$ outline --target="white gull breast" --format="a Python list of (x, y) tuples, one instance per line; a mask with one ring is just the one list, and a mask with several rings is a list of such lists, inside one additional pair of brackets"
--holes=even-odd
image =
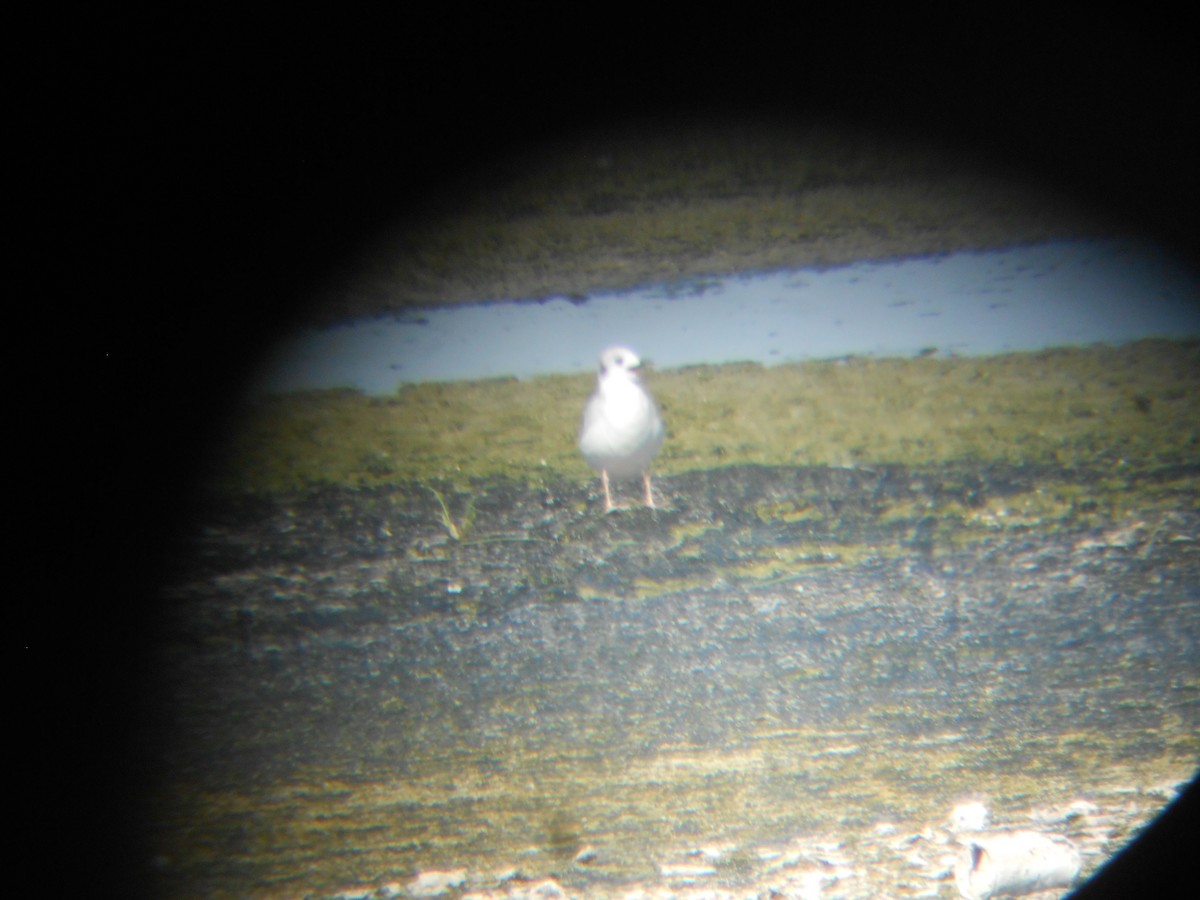
[(596, 389), (585, 407), (579, 440), (580, 450), (590, 466), (615, 478), (634, 478), (644, 474), (663, 443), (664, 429), (656, 402), (642, 384), (636, 370), (641, 363), (637, 354), (627, 348), (614, 347), (605, 350), (600, 359), (600, 369)]

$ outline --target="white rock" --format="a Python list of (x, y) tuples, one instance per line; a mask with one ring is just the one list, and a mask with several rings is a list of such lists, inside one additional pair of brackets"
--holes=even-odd
[(694, 879), (709, 877), (717, 874), (717, 870), (711, 867), (698, 865), (674, 864), (659, 864), (660, 875), (665, 878)]
[(955, 867), (955, 879), (961, 897), (965, 900), (980, 900), (1003, 895), (1014, 896), (1038, 891), (1070, 886), (1078, 876), (1082, 863), (1079, 851), (1067, 839), (1027, 831), (962, 837), (963, 851)]
[(573, 859), (575, 863), (583, 865), (594, 862), (598, 859), (599, 854), (596, 848), (590, 845), (585, 845), (576, 853)]
[(408, 885), (409, 894), (418, 897), (434, 897), (461, 886), (466, 879), (466, 869), (444, 870), (433, 870), (419, 873)]
[(948, 880), (953, 877), (954, 871), (955, 858), (951, 855), (943, 855), (939, 856), (925, 876), (931, 880), (940, 881)]
[(1164, 799), (1168, 801), (1173, 801), (1179, 794), (1182, 790), (1186, 782), (1178, 783), (1164, 783), (1149, 787), (1145, 790), (1148, 795)]
[(807, 870), (790, 879), (789, 891), (785, 892), (785, 896), (792, 896), (802, 900), (821, 900), (824, 884), (838, 881), (835, 875), (817, 870)]
[(978, 801), (972, 801), (959, 804), (952, 809), (948, 817), (950, 830), (955, 833), (982, 831), (987, 825), (990, 815), (986, 805)]
[(1065, 811), (1065, 818), (1069, 820), (1080, 817), (1097, 815), (1100, 811), (1097, 805), (1089, 801), (1080, 799), (1074, 801), (1068, 805)]
[(521, 878), (521, 870), (515, 866), (507, 866), (492, 871), (488, 876), (490, 880), (498, 884), (503, 884)]
[(698, 847), (688, 851), (685, 855), (689, 857), (702, 857), (714, 862), (721, 860), (732, 847), (710, 845)]
[(559, 883), (554, 878), (546, 878), (528, 886), (521, 892), (521, 896), (531, 898), (535, 900), (561, 900), (567, 896)]
[(1053, 809), (1035, 809), (1029, 814), (1029, 818), (1036, 823), (1057, 825), (1074, 821), (1081, 818), (1094, 816), (1099, 812), (1099, 808), (1094, 804), (1084, 800), (1077, 800), (1064, 807)]

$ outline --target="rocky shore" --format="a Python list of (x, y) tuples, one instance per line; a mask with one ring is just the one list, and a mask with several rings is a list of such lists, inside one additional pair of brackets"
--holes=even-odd
[[(883, 820), (857, 833), (806, 835), (783, 843), (744, 847), (698, 844), (658, 863), (658, 878), (622, 884), (609, 883), (588, 874), (603, 868), (603, 848), (582, 847), (561, 876), (529, 877), (518, 864), (488, 872), (474, 872), (468, 867), (420, 871), (410, 879), (386, 881), (375, 886), (348, 888), (326, 896), (328, 900), (382, 900), (441, 897), (463, 900), (555, 900), (586, 897), (607, 900), (862, 900), (873, 897), (938, 898), (958, 897), (975, 900), (1004, 895), (1040, 900), (1062, 897), (1132, 838), (1161, 804), (1175, 798), (1181, 785), (1164, 785), (1146, 788), (1120, 787), (1094, 793), (1096, 801), (1080, 799), (1056, 809), (1031, 808), (1003, 823), (992, 823), (985, 803), (970, 800), (954, 807), (943, 821), (917, 829)], [(999, 839), (1001, 849), (1013, 845), (1008, 855), (987, 861), (986, 849)]]
[(761, 897), (955, 896), (954, 867), (967, 848), (953, 841), (946, 817), (967, 798), (987, 801), (991, 822), (981, 832), (1024, 831), (1072, 841), (1086, 876), (1157, 813), (1196, 767), (1196, 589), (1200, 576), (1192, 469), (1183, 466), (1105, 481), (1096, 473), (1017, 467), (810, 469), (736, 466), (659, 479), (663, 508), (600, 514), (587, 488), (567, 482), (537, 487), (478, 481), (469, 497), (422, 488), (325, 489), (225, 503), (205, 513), (169, 591), (155, 687), (164, 731), (157, 804), (146, 819), (159, 895), (285, 898), (441, 890), (448, 896)]

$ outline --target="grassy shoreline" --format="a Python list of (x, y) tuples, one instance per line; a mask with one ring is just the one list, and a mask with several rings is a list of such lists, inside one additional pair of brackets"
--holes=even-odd
[[(745, 363), (692, 367), (650, 375), (668, 426), (668, 440), (654, 470), (662, 476), (732, 464), (861, 466), (876, 464), (930, 465), (953, 462), (1053, 465), (1068, 468), (1106, 463), (1142, 468), (1195, 462), (1200, 455), (1200, 341), (1143, 340), (1120, 346), (1101, 345), (979, 357), (814, 361), (769, 367)], [(475, 479), (499, 477), (536, 484), (557, 478), (584, 480), (592, 476), (574, 447), (579, 414), (592, 385), (590, 374), (404, 386), (382, 399), (347, 390), (302, 392), (263, 399), (244, 412), (212, 482), (221, 493), (272, 493), (328, 484), (352, 487), (439, 481), (466, 488)]]
[[(677, 121), (578, 135), (521, 158), (501, 159), (445, 188), (436, 203), (384, 233), (353, 260), (308, 314), (307, 325), (450, 303), (567, 296), (710, 275), (1005, 246), (1051, 239), (1112, 234), (1111, 228), (1060, 199), (951, 147), (924, 145), (819, 123), (740, 122), (729, 128)], [(1200, 453), (1200, 345), (1195, 341), (1144, 341), (1118, 347), (1102, 346), (967, 358), (851, 359), (773, 366), (735, 364), (656, 372), (650, 378), (668, 424), (669, 439), (654, 468), (663, 476), (731, 464), (863, 466), (877, 464), (931, 465), (948, 461), (1080, 465), (1109, 460), (1144, 466), (1193, 462)], [(591, 375), (404, 386), (383, 399), (348, 391), (317, 391), (267, 398), (241, 412), (213, 480), (220, 492), (269, 493), (320, 485), (365, 486), (437, 481), (464, 488), (475, 479), (501, 477), (532, 484), (591, 477), (574, 447), (579, 413), (592, 385)]]

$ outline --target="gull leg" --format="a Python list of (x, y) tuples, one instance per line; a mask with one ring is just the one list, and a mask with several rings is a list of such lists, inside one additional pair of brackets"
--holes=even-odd
[(609, 479), (606, 469), (601, 469), (601, 477), (605, 500), (605, 513), (614, 511), (609, 485)]
[(647, 471), (643, 473), (643, 478), (645, 490), (645, 505), (650, 508), (656, 508), (653, 497), (649, 472)]

